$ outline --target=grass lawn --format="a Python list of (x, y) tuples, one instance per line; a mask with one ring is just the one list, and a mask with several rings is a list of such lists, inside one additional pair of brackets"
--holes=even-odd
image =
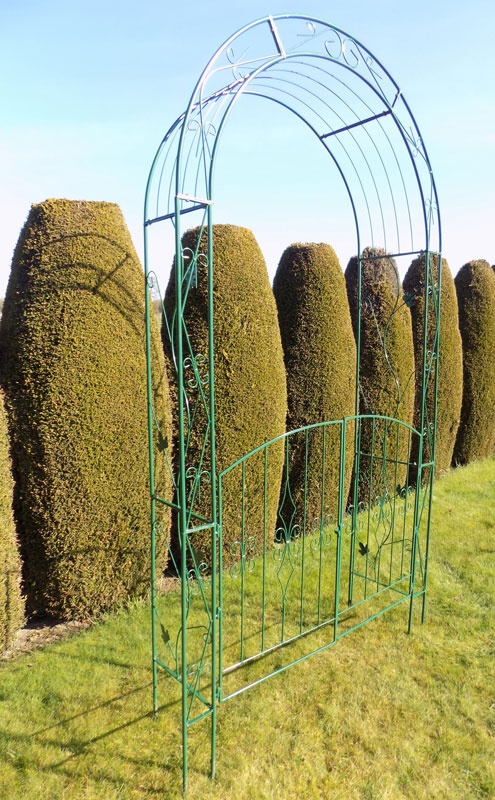
[[(274, 798), (309, 798), (398, 800), (495, 798), (495, 459), (456, 469), (435, 484), (427, 622), (420, 626), (418, 601), (412, 635), (407, 636), (407, 603), (343, 638), (336, 646), (218, 707), (217, 779), (209, 780), (209, 721), (190, 728), (190, 798)], [(180, 699), (178, 685), (165, 675), (160, 682), (160, 712), (156, 720), (150, 716), (151, 684), (148, 607), (140, 603), (75, 636), (0, 665), (0, 800), (69, 800), (179, 798), (181, 794)], [(325, 630), (314, 633), (315, 646), (325, 641)], [(166, 599), (178, 608), (177, 592)]]

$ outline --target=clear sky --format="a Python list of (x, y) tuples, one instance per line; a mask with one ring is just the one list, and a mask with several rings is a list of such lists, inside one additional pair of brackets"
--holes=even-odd
[[(1, 68), (0, 137), (0, 297), (4, 295), (13, 249), (31, 204), (52, 197), (111, 201), (120, 204), (138, 251), (142, 256), (142, 210), (145, 185), (151, 161), (162, 136), (185, 106), (198, 77), (212, 53), (230, 34), (250, 21), (271, 14), (294, 12), (318, 17), (349, 32), (370, 49), (398, 82), (419, 124), (431, 160), (439, 194), (444, 234), (444, 252), (454, 273), (468, 260), (482, 257), (495, 264), (494, 188), (495, 184), (495, 7), (492, 0), (448, 1), (346, 0), (276, 0), (197, 1), (148, 0), (145, 4), (129, 0), (30, 0), (19, 3), (0, 0), (0, 64)], [(278, 234), (270, 238), (270, 187), (282, 174), (275, 164), (261, 203), (243, 200), (249, 207), (248, 221), (265, 253), (271, 275), (283, 248), (295, 239), (333, 241), (331, 223), (327, 232), (313, 222), (307, 202), (304, 220), (291, 218), (284, 209), (285, 229), (278, 224)], [(302, 172), (308, 167), (303, 154), (300, 165), (283, 165)], [(350, 253), (338, 253), (344, 266)], [(238, 165), (246, 181), (246, 164)], [(308, 229), (296, 228), (304, 222)]]

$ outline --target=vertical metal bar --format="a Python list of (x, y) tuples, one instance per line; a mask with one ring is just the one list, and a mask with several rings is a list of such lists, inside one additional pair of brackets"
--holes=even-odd
[(323, 442), (322, 443), (322, 471), (321, 494), (320, 521), (319, 573), (318, 582), (318, 605), (317, 618), (318, 624), (320, 624), (321, 612), (321, 591), (322, 569), (323, 539), (324, 534), (325, 486), (325, 477), (326, 455), (326, 425), (324, 425), (322, 429)]
[(211, 737), (211, 764), (210, 773), (212, 778), (215, 778), (216, 755), (216, 736), (217, 678), (216, 668), (217, 664), (217, 629), (216, 622), (218, 614), (217, 607), (217, 588), (216, 584), (217, 580), (217, 546), (218, 532), (217, 525), (213, 525), (212, 530), (211, 542), (212, 554), (211, 615), (211, 663), (212, 667), (211, 672), (211, 702), (212, 706)]
[(394, 489), (392, 513), (392, 532), (390, 552), (390, 560), (389, 583), (392, 583), (393, 565), (394, 538), (395, 532), (395, 524), (396, 508), (398, 480), (398, 466), (400, 455), (400, 440), (401, 426), (399, 422), (396, 422), (397, 437), (396, 442), (396, 456), (395, 461), (394, 484)]
[[(208, 258), (208, 360), (209, 379), (210, 467), (211, 502), (213, 529), (212, 545), (216, 545), (212, 548), (212, 645), (211, 649), (212, 669), (212, 692), (211, 753), (211, 777), (215, 777), (216, 739), (216, 702), (217, 698), (216, 675), (216, 646), (217, 628), (216, 624), (217, 610), (216, 583), (216, 546), (218, 527), (217, 498), (216, 463), (215, 397), (215, 361), (214, 338), (214, 263), (212, 206), (208, 204), (207, 215), (207, 224), (208, 238), (207, 242)], [(223, 596), (220, 596), (220, 605), (222, 605)]]
[(150, 306), (148, 279), (148, 231), (145, 225), (144, 230), (144, 275), (145, 309), (146, 351), (147, 386), (148, 449), (151, 527), (150, 553), (151, 561), (151, 572), (150, 576), (151, 586), (151, 623), (152, 645), (152, 675), (153, 697), (153, 712), (156, 716), (158, 709), (157, 666), (156, 628), (156, 575), (155, 570), (156, 546), (156, 511), (153, 450), (153, 411), (151, 355)]
[(240, 652), (240, 661), (244, 661), (244, 595), (245, 573), (245, 465), (246, 461), (242, 461), (242, 500), (241, 523), (241, 629)]
[(423, 356), (422, 373), (422, 390), (421, 413), (419, 449), (418, 456), (418, 467), (414, 511), (414, 520), (411, 562), (410, 593), (410, 603), (408, 625), (408, 634), (412, 627), (415, 585), (417, 539), (419, 535), (419, 504), (423, 472), (422, 466), (424, 446), (427, 397), (427, 386), (426, 382), (427, 370), (428, 326), (428, 316), (430, 285), (430, 254), (428, 248), (425, 255), (424, 306)]
[(368, 559), (369, 550), (370, 530), (371, 506), (372, 500), (373, 475), (374, 471), (374, 452), (375, 430), (375, 418), (373, 415), (372, 420), (372, 437), (370, 459), (370, 477), (368, 501), (367, 526), (366, 556), (365, 569), (365, 577), (364, 598), (367, 599), (368, 577), (369, 566)]
[(356, 541), (357, 522), (359, 499), (359, 487), (361, 432), (361, 417), (355, 416), (354, 447), (354, 463), (353, 478), (351, 535), (349, 561), (348, 592), (348, 605), (351, 606), (353, 601), (354, 585), (355, 539)]
[(221, 701), (223, 690), (223, 541), (222, 518), (222, 480), (220, 476), (218, 483), (218, 517), (219, 521), (218, 534), (218, 546), (219, 550), (218, 563), (218, 571), (219, 575), (218, 582), (219, 604), (219, 631), (218, 638), (219, 672), (218, 676), (219, 686), (219, 697)]
[(261, 649), (263, 652), (265, 645), (265, 615), (266, 593), (266, 551), (267, 529), (267, 446), (264, 449), (264, 481), (263, 504), (263, 552), (262, 575), (262, 619), (261, 642)]
[(178, 395), (178, 421), (179, 461), (178, 492), (179, 508), (178, 517), (179, 536), (181, 552), (180, 566), (181, 572), (181, 674), (182, 696), (181, 704), (182, 714), (183, 783), (183, 792), (187, 791), (188, 760), (187, 755), (187, 702), (188, 696), (187, 673), (187, 546), (186, 536), (187, 524), (185, 458), (184, 402), (183, 347), (183, 311), (182, 292), (183, 268), (180, 232), (180, 201), (176, 196), (175, 201), (175, 229), (176, 247), (175, 270), (176, 305), (176, 336)]
[(442, 279), (442, 258), (440, 253), (438, 259), (437, 282), (436, 326), (436, 333), (433, 351), (435, 355), (434, 388), (433, 431), (433, 445), (430, 490), (427, 525), (424, 570), (424, 589), (421, 618), (421, 623), (424, 624), (426, 615), (427, 587), (431, 525), (431, 514), (433, 494), (433, 485), (435, 476), (437, 429), (438, 386), (440, 351), (441, 319), (440, 315), (441, 305)]
[(339, 489), (338, 512), (338, 518), (336, 530), (337, 540), (336, 566), (335, 585), (334, 629), (334, 640), (337, 641), (338, 631), (338, 622), (340, 603), (340, 578), (341, 566), (342, 544), (342, 537), (344, 502), (345, 466), (346, 436), (346, 419), (344, 418), (341, 423), (340, 450)]
[(401, 562), (400, 571), (400, 576), (403, 577), (405, 545), (407, 526), (407, 510), (409, 487), (410, 465), (412, 432), (409, 428), (408, 443), (408, 464), (407, 468), (405, 489), (404, 506), (404, 519), (402, 537)]
[[(356, 368), (355, 409), (354, 456), (354, 479), (352, 527), (350, 550), (348, 605), (352, 605), (353, 600), (354, 584), (355, 541), (356, 537), (358, 507), (359, 503), (360, 455), (361, 445), (361, 418), (359, 417), (360, 407), (360, 364), (361, 342), (362, 278), (362, 266), (360, 244), (359, 229), (357, 229), (358, 235), (358, 260), (357, 311), (356, 352)], [(356, 225), (357, 227), (357, 219), (355, 216)]]
[[(382, 461), (381, 474), (383, 478), (383, 491), (381, 509), (384, 512), (384, 503), (388, 489), (388, 435), (391, 422), (387, 419), (385, 422), (382, 452)], [(375, 562), (376, 591), (379, 591), (382, 552), (382, 547), (378, 547), (378, 551), (377, 562)], [(385, 527), (386, 518), (384, 513), (380, 514), (381, 524)]]
[(303, 518), (302, 541), (301, 579), (301, 590), (300, 613), (300, 633), (302, 632), (303, 626), (304, 585), (305, 559), (306, 523), (307, 525), (307, 490), (308, 468), (308, 445), (309, 433), (306, 427), (305, 436), (305, 466), (304, 489), (304, 503)]

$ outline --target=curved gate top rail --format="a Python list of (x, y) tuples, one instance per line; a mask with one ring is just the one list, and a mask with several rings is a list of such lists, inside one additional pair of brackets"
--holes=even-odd
[[(351, 35), (319, 19), (300, 15), (280, 15), (257, 20), (231, 36), (215, 53), (198, 80), (185, 110), (165, 134), (153, 161), (146, 189), (144, 216), (151, 510), (153, 702), (158, 711), (158, 668), (182, 684), (183, 786), (187, 787), (187, 743), (189, 726), (211, 717), (211, 775), (215, 770), (217, 705), (337, 642), (342, 636), (407, 600), (411, 627), (414, 598), (422, 598), (422, 621), (425, 615), (432, 490), (434, 472), (441, 284), (441, 229), (436, 187), (426, 149), (417, 124), (399, 87), (377, 58)], [(223, 132), (241, 100), (244, 108), (276, 107), (300, 121), (301, 141), (312, 133), (348, 198), (348, 211), (356, 232), (358, 310), (355, 415), (339, 420), (317, 420), (301, 429), (285, 433), (218, 469), (215, 430), (215, 339), (213, 308), (213, 222), (215, 211), (215, 173)], [(386, 332), (393, 315), (416, 300), (400, 297), (380, 334), (385, 358), (397, 384), (396, 416), (404, 393), (416, 379), (416, 401), (420, 411), (413, 426), (370, 407), (360, 414), (364, 394), (361, 385), (361, 311), (371, 300), (363, 295), (361, 265), (385, 256), (407, 265), (420, 254), (424, 261), (423, 360), (400, 386), (389, 360)], [(149, 288), (159, 292), (163, 241), (157, 232), (167, 230), (175, 242), (173, 277), (176, 308), (163, 317), (176, 379), (176, 457), (170, 468), (176, 493), (172, 502), (155, 493), (154, 459), (164, 457), (163, 440), (153, 405)], [(175, 514), (176, 541), (169, 558), (180, 584), (181, 610), (176, 618), (159, 590), (155, 564), (155, 541), (162, 535), (161, 512)], [(312, 508), (297, 509), (288, 476), (290, 459), (298, 452), (306, 471), (311, 447), (322, 450), (321, 483)], [(201, 269), (207, 288), (208, 342), (205, 352), (195, 352), (186, 316), (189, 294)], [(285, 466), (276, 525), (266, 510), (271, 458)], [(206, 230), (206, 251), (183, 249), (181, 238), (185, 225)], [(259, 505), (246, 501), (246, 474), (258, 469)], [(330, 439), (339, 455), (333, 467), (334, 485), (328, 485), (325, 455)], [(344, 479), (349, 452), (353, 460), (353, 482), (350, 494)], [(195, 456), (190, 446), (192, 429), (203, 442)], [(224, 507), (238, 503), (234, 515), (227, 517)], [(224, 528), (230, 527), (228, 544), (224, 544)], [(197, 542), (209, 540), (208, 553)], [(254, 609), (248, 598), (260, 598)]]

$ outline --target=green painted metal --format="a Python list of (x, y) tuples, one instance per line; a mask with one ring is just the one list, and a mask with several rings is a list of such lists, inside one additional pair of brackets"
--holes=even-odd
[[(241, 29), (222, 45), (201, 74), (184, 113), (173, 123), (155, 155), (147, 185), (144, 214), (151, 541), (153, 712), (157, 712), (160, 671), (180, 683), (184, 792), (188, 781), (188, 728), (202, 720), (211, 718), (211, 775), (215, 775), (217, 707), (224, 702), (328, 648), (344, 636), (407, 601), (409, 605), (408, 630), (413, 625), (415, 597), (422, 597), (421, 620), (425, 620), (435, 451), (441, 283), (441, 230), (436, 189), (428, 156), (417, 125), (399, 87), (372, 53), (349, 34), (323, 21), (297, 14), (263, 18)], [(378, 408), (361, 414), (361, 312), (358, 316), (355, 415), (339, 420), (320, 420), (261, 444), (221, 471), (217, 471), (215, 429), (214, 254), (213, 250), (214, 170), (222, 133), (237, 102), (249, 103), (252, 97), (265, 99), (294, 115), (301, 123), (301, 133), (316, 136), (345, 189), (355, 227), (360, 311), (369, 300), (363, 293), (361, 268), (364, 257), (362, 243), (380, 248), (400, 261), (425, 252), (425, 305), (420, 424), (418, 430), (399, 418), (381, 415)], [(152, 403), (150, 291), (160, 294), (155, 260), (161, 264), (163, 244), (156, 231), (169, 230), (174, 252), (176, 307), (163, 321), (174, 358), (177, 404), (177, 439), (173, 502), (155, 494), (154, 475), (154, 431), (157, 425)], [(180, 586), (181, 619), (170, 619), (155, 566), (155, 540), (162, 532), (158, 511), (170, 505), (176, 518), (178, 542), (170, 551), (170, 580)], [(205, 353), (194, 352), (186, 320), (188, 296), (200, 270), (207, 271), (208, 347)], [(229, 568), (224, 570), (223, 519), (226, 481), (238, 480), (239, 538), (229, 546)], [(283, 446), (285, 471), (276, 530), (271, 530), (267, 518), (270, 456)], [(246, 474), (258, 469), (263, 520), (259, 530), (260, 548), (247, 527)], [(321, 450), (321, 484), (318, 516), (307, 507), (310, 452), (315, 443)], [(304, 502), (298, 509), (290, 485), (291, 450), (304, 446)], [(183, 223), (192, 221), (207, 232), (207, 249), (182, 250)], [(325, 485), (326, 465), (329, 458), (339, 458), (339, 486)], [(344, 493), (346, 452), (353, 448), (354, 472), (349, 499)], [(192, 429), (202, 436), (201, 455), (191, 464), (189, 444)], [(211, 532), (209, 557), (194, 542), (198, 532)], [(438, 280), (432, 277), (430, 255), (439, 255)], [(363, 452), (363, 434), (371, 430), (370, 452)], [(386, 360), (388, 320), (381, 333)], [(410, 456), (417, 440), (420, 460), (414, 464)], [(397, 417), (404, 387), (397, 384)], [(338, 450), (332, 452), (329, 442), (338, 434)], [(398, 488), (398, 476), (405, 467), (405, 483)], [(427, 331), (433, 331), (433, 346), (427, 347)]]

